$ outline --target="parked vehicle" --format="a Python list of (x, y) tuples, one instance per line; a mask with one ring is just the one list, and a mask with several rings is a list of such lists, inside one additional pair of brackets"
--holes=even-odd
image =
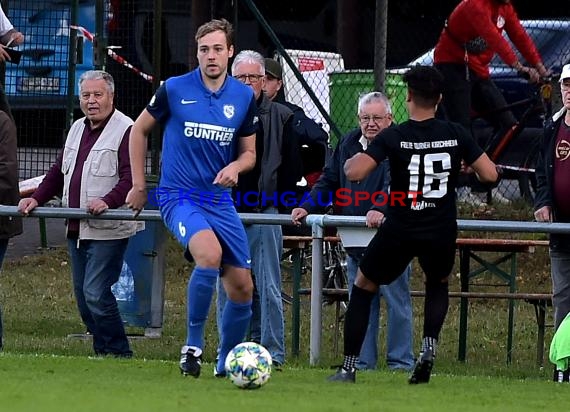
[[(67, 92), (70, 55), (71, 11), (69, 3), (56, 0), (21, 0), (16, 2), (11, 2), (8, 11), (9, 18), (15, 27), (24, 34), (26, 41), (16, 49), (22, 52), (21, 62), (17, 65), (6, 63), (5, 88), (12, 110), (43, 108), (65, 108)], [(78, 93), (77, 80), (83, 72), (93, 68), (93, 51), (91, 43), (79, 37), (79, 45), (77, 49), (77, 64), (74, 75), (74, 95)], [(93, 32), (95, 31), (95, 0), (79, 0), (78, 24)]]

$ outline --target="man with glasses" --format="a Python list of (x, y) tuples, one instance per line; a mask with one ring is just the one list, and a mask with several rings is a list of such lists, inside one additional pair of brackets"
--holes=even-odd
[[(560, 79), (563, 108), (545, 125), (543, 141), (536, 170), (537, 188), (534, 217), (538, 222), (557, 222), (570, 223), (570, 192), (568, 183), (570, 175), (570, 63), (563, 67)], [(553, 305), (555, 313), (555, 328), (557, 329), (570, 311), (570, 235), (551, 233), (550, 240), (551, 273), (553, 296)], [(570, 370), (555, 372), (554, 380), (569, 380)]]
[[(291, 140), (290, 129), (291, 110), (281, 104), (272, 102), (262, 91), (265, 79), (265, 60), (257, 51), (243, 50), (235, 57), (232, 67), (232, 76), (252, 88), (257, 105), (259, 117), (259, 126), (256, 138), (256, 165), (250, 172), (241, 176), (234, 192), (238, 212), (249, 213), (276, 214), (281, 200), (281, 194), (292, 189), (300, 177), (300, 169), (296, 171), (290, 168), (299, 165), (299, 160), (289, 157)], [(275, 367), (279, 367), (285, 362), (284, 323), (283, 306), (281, 296), (281, 275), (280, 264), (283, 246), (281, 225), (252, 224), (245, 227), (249, 243), (254, 287), (250, 333), (250, 340), (260, 343), (270, 351)], [(218, 320), (225, 305), (226, 298), (222, 288), (218, 288)], [(219, 369), (215, 374), (223, 376), (224, 371)]]
[[(285, 95), (283, 91), (283, 70), (280, 62), (271, 58), (265, 58), (265, 79), (263, 89), (264, 92), (271, 101), (281, 103), (293, 112), (292, 125), (293, 130), (299, 139), (301, 160), (303, 169), (303, 176), (307, 182), (307, 188), (310, 190), (322, 172), (325, 162), (328, 146), (328, 135), (320, 125), (312, 119), (307, 116), (302, 108), (292, 103), (285, 100)], [(291, 229), (291, 226), (286, 227)]]
[[(302, 219), (310, 213), (321, 213), (325, 210), (318, 200), (345, 188), (344, 194), (352, 197), (350, 202), (343, 201), (344, 207), (335, 206), (335, 212), (343, 215), (366, 216), (367, 227), (379, 227), (383, 220), (390, 180), (388, 163), (384, 162), (367, 178), (357, 182), (349, 181), (343, 171), (344, 162), (357, 153), (363, 152), (382, 130), (389, 127), (392, 123), (391, 106), (386, 96), (379, 92), (372, 92), (360, 97), (358, 104), (358, 116), (360, 128), (350, 132), (341, 140), (327, 164), (323, 173), (310, 193), (311, 199), (292, 211), (292, 219), (295, 224), (300, 224)], [(380, 308), (380, 298), (385, 297), (387, 308), (387, 347), (386, 360), (388, 368), (392, 370), (410, 370), (414, 365), (414, 358), (412, 346), (412, 333), (413, 329), (412, 306), (409, 288), (409, 280), (411, 269), (409, 264), (401, 275), (389, 285), (381, 286), (372, 301), (366, 336), (356, 366), (359, 370), (376, 369), (378, 360), (378, 340)], [(349, 292), (351, 291), (364, 248), (347, 248)], [(377, 199), (360, 200), (364, 191), (370, 195), (377, 194)], [(355, 200), (358, 193), (359, 200)]]

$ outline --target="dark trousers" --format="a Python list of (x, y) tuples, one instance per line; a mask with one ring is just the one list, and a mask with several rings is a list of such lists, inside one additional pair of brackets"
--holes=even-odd
[[(442, 101), (440, 109), (444, 118), (461, 124), (470, 131), (472, 130), (472, 111), (481, 116), (492, 125), (494, 136), (500, 136), (516, 123), (516, 119), (510, 110), (500, 110), (507, 105), (505, 98), (491, 79), (482, 79), (470, 70), (467, 77), (465, 64), (452, 64), (447, 63), (435, 65), (445, 78)], [(489, 188), (481, 183), (471, 174), (460, 179), (459, 186), (471, 186), (473, 191), (486, 192)], [(478, 143), (489, 153), (493, 150), (496, 145), (497, 139), (487, 139)]]

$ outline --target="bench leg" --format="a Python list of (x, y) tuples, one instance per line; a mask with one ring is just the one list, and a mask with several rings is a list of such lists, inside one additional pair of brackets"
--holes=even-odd
[(43, 218), (38, 218), (39, 224), (40, 236), (41, 248), (46, 249), (44, 248), (48, 248), (46, 223), (45, 218), (41, 217)]
[(335, 305), (335, 327), (333, 341), (333, 349), (335, 357), (338, 357), (338, 343), (340, 332), (340, 311), (341, 301), (337, 300)]
[[(508, 320), (507, 352), (507, 358), (506, 360), (507, 364), (511, 364), (512, 360), (513, 335), (514, 333), (514, 314), (515, 302), (513, 299), (509, 299)], [(516, 277), (517, 269), (516, 254), (512, 253), (510, 256), (511, 264), (511, 270), (509, 282), (509, 289), (510, 293), (516, 293)]]
[(536, 320), (537, 322), (537, 355), (536, 359), (538, 368), (542, 368), (544, 363), (544, 350), (545, 328), (545, 315), (546, 301), (539, 301), (534, 303)]
[[(467, 326), (468, 310), (468, 299), (461, 296), (460, 303), (459, 337), (458, 348), (458, 360), (465, 363), (466, 357)], [(462, 248), (459, 249), (460, 259), (460, 272), (461, 292), (469, 292), (470, 252), (468, 248)]]
[(303, 254), (301, 250), (297, 248), (294, 251), (292, 256), (293, 268), (292, 313), (292, 354), (295, 358), (299, 356), (300, 348), (299, 340), (300, 332), (300, 300), (299, 291), (301, 284), (302, 269), (303, 261), (302, 263)]

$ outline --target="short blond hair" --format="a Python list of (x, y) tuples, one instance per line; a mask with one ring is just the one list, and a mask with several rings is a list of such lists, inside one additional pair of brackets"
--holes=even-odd
[(225, 35), (228, 48), (233, 45), (233, 27), (231, 23), (225, 19), (214, 19), (200, 26), (197, 31), (195, 37), (196, 42), (206, 35), (216, 31), (222, 31)]

